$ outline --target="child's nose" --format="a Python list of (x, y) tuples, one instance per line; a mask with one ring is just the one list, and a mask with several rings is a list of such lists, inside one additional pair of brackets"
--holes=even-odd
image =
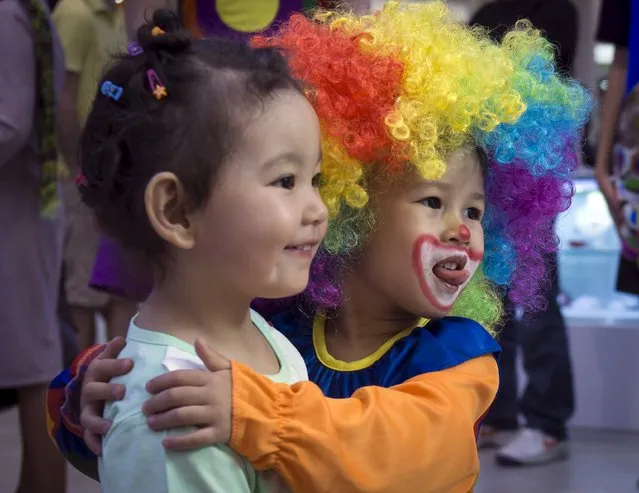
[(446, 229), (443, 236), (442, 240), (445, 242), (462, 245), (468, 245), (472, 237), (470, 229), (461, 221), (456, 220), (452, 222)]
[(319, 193), (316, 188), (310, 197), (304, 213), (303, 220), (304, 224), (321, 224), (328, 220), (328, 210), (321, 198)]

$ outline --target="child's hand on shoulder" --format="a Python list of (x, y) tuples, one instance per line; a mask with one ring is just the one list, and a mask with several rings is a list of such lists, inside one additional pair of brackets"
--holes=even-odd
[(166, 448), (176, 450), (187, 450), (215, 444), (229, 443), (231, 435), (232, 407), (231, 384), (231, 367), (229, 361), (208, 347), (204, 342), (197, 340), (195, 344), (196, 352), (208, 370), (178, 370), (164, 374), (149, 381), (146, 387), (148, 392), (154, 395), (143, 406), (143, 412), (148, 418), (148, 424), (151, 429), (158, 431), (187, 426), (196, 426), (198, 430), (185, 435), (165, 437), (163, 443)]
[(124, 385), (109, 383), (112, 378), (129, 373), (134, 365), (131, 359), (118, 359), (118, 355), (126, 345), (125, 339), (121, 337), (116, 337), (107, 344), (104, 349), (94, 360), (90, 362), (82, 378), (80, 397), (80, 422), (84, 429), (83, 438), (84, 442), (95, 455), (101, 455), (101, 446), (102, 436), (108, 432), (111, 422), (102, 418), (105, 405), (108, 402), (124, 399), (125, 389)]

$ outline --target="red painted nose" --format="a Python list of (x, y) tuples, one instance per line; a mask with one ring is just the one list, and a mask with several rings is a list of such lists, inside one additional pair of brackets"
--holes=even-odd
[(459, 230), (459, 237), (460, 241), (466, 242), (470, 240), (471, 236), (471, 233), (468, 227), (464, 225), (460, 225)]

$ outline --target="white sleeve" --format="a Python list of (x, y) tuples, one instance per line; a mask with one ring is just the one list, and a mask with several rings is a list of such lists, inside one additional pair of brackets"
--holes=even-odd
[(100, 481), (103, 493), (251, 493), (255, 487), (256, 473), (245, 461), (227, 447), (221, 446), (210, 446), (184, 452), (166, 451), (161, 442), (167, 435), (183, 434), (193, 430), (183, 428), (166, 432), (154, 432), (148, 427), (145, 416), (139, 412), (114, 424), (103, 442), (103, 455), (99, 462)]

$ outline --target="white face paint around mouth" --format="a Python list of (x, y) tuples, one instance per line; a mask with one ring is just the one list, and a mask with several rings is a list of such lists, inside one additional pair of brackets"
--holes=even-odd
[(459, 247), (444, 245), (432, 236), (423, 235), (414, 244), (414, 267), (418, 276), (422, 292), (434, 307), (443, 311), (448, 311), (471, 279), (481, 262), (483, 254), (476, 254)]

